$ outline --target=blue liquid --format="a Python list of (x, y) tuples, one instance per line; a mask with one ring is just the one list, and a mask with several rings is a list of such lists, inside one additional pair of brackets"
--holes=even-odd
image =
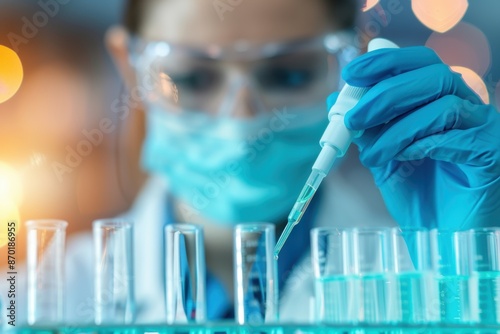
[(399, 309), (399, 305), (397, 295), (397, 282), (394, 275), (373, 274), (375, 275), (363, 275), (360, 282), (360, 294), (362, 303), (360, 309), (361, 315), (359, 320), (369, 323), (385, 323), (397, 321), (397, 317)]
[(438, 299), (438, 286), (432, 275), (420, 272), (414, 272), (410, 273), (402, 273), (397, 276), (398, 288), (396, 295), (399, 303), (399, 309), (394, 312), (399, 312), (397, 315), (398, 321), (405, 323), (420, 323), (435, 322), (439, 321), (439, 313), (437, 309), (432, 307)]
[(487, 324), (500, 324), (500, 272), (477, 272), (471, 280), (471, 287), (477, 294), (478, 299), (477, 310), (477, 319), (480, 323)]
[(317, 320), (333, 323), (350, 323), (357, 322), (358, 318), (358, 301), (356, 289), (359, 279), (355, 277), (343, 276), (334, 276), (331, 277), (316, 279), (315, 290), (316, 300), (316, 312)]
[(306, 184), (302, 190), (288, 217), (288, 221), (295, 224), (299, 222), (302, 217), (316, 190), (310, 185)]
[(444, 323), (468, 323), (472, 322), (473, 318), (471, 313), (472, 301), (470, 297), (469, 280), (467, 276), (443, 276), (438, 277), (439, 291), (440, 315), (440, 321)]
[(277, 243), (274, 250), (274, 257), (276, 261), (278, 259), (278, 255), (280, 251), (290, 234), (294, 226), (298, 224), (307, 208), (314, 195), (316, 190), (310, 185), (306, 184), (303, 188), (288, 217), (288, 222)]

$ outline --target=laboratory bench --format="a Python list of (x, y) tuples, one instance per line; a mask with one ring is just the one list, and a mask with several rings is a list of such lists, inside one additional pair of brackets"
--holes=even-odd
[(407, 333), (418, 334), (422, 333), (457, 334), (467, 333), (480, 334), (500, 334), (500, 325), (443, 325), (439, 324), (399, 325), (359, 325), (293, 324), (237, 325), (233, 323), (209, 323), (197, 325), (193, 324), (187, 325), (139, 325), (117, 326), (63, 326), (55, 328), (33, 327), (7, 328), (2, 331), (6, 334), (338, 334), (356, 334), (395, 333), (399, 334)]

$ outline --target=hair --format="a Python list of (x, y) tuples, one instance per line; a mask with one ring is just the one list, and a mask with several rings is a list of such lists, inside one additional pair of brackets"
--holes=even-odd
[[(327, 7), (328, 13), (332, 20), (336, 22), (336, 26), (340, 29), (351, 29), (354, 25), (358, 8), (357, 1), (353, 0), (324, 0), (325, 4)], [(142, 11), (145, 0), (128, 0), (125, 11), (125, 27), (132, 33), (138, 33), (140, 27), (142, 15)]]

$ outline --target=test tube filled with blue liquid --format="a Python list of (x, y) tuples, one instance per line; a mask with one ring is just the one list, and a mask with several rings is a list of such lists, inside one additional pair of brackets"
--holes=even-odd
[(475, 322), (474, 310), (477, 299), (471, 296), (470, 283), (471, 257), (471, 235), (470, 231), (459, 231), (434, 229), (430, 231), (431, 243), (431, 248), (437, 280), (439, 288), (439, 314), (440, 322), (445, 323), (468, 323)]
[(422, 228), (393, 228), (390, 233), (391, 235), (391, 242), (393, 267), (396, 275), (397, 282), (395, 294), (400, 308), (396, 312), (397, 321), (410, 324), (435, 322), (439, 321), (439, 312), (436, 301), (439, 299), (438, 285), (435, 279), (435, 272), (432, 263), (429, 230)]
[(500, 228), (479, 228), (471, 230), (472, 246), (472, 256), (471, 285), (472, 295), (477, 297), (476, 307), (473, 311), (473, 320), (477, 321), (484, 324), (500, 324)]
[(166, 277), (166, 302), (167, 322), (171, 324), (176, 323), (200, 323), (206, 321), (206, 275), (205, 258), (203, 236), (203, 231), (200, 226), (189, 224), (173, 224), (165, 227), (165, 235)]
[(357, 287), (359, 280), (354, 276), (353, 265), (352, 250), (348, 231), (331, 227), (316, 227), (311, 232), (311, 255), (315, 281), (315, 320), (319, 322), (336, 323), (354, 323), (358, 322), (359, 300), (357, 293)]
[(275, 243), (275, 230), (273, 224), (240, 224), (235, 227), (234, 236), (234, 262), (235, 294), (235, 314), (236, 320), (239, 324), (275, 322), (278, 320), (278, 279), (276, 263), (274, 256), (273, 250)]
[(358, 318), (359, 322), (376, 323), (386, 323), (398, 321), (398, 313), (400, 309), (400, 305), (397, 296), (397, 283), (394, 272), (393, 263), (391, 260), (392, 252), (390, 245), (390, 228), (358, 228), (350, 230), (351, 238), (351, 244), (353, 256), (354, 273), (358, 276), (359, 282), (357, 289), (360, 302)]

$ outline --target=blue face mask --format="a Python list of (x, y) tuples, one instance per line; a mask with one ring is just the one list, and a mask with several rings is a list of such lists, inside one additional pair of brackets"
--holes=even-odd
[(248, 120), (229, 118), (214, 118), (202, 113), (189, 113), (177, 114), (165, 112), (159, 108), (150, 108), (147, 113), (147, 135), (143, 148), (142, 162), (145, 169), (149, 172), (163, 176), (168, 182), (170, 192), (204, 216), (209, 219), (222, 224), (233, 224), (245, 222), (276, 222), (285, 219), (300, 191), (320, 150), (319, 140), (327, 124), (327, 116), (322, 103), (309, 108), (298, 110), (286, 109), (269, 112)]

